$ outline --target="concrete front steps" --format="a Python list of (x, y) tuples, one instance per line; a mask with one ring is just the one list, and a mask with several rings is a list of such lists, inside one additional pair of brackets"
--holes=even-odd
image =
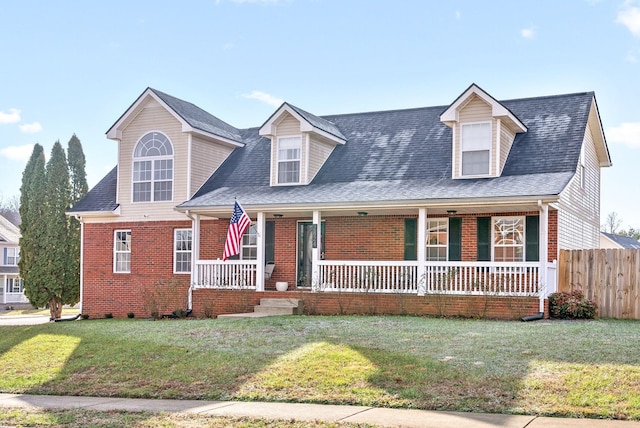
[(250, 318), (263, 317), (277, 315), (285, 315), (302, 314), (303, 310), (303, 301), (299, 299), (281, 298), (262, 298), (260, 301), (260, 305), (254, 307), (254, 312), (247, 313), (229, 314), (218, 315), (218, 318)]

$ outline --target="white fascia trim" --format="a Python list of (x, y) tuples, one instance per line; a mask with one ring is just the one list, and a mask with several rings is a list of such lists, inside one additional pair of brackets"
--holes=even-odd
[[(143, 93), (126, 111), (118, 120), (106, 133), (108, 139), (118, 139), (118, 140), (122, 138), (122, 131), (120, 128), (128, 119), (134, 111), (136, 111), (145, 100), (146, 100), (149, 95), (159, 102), (167, 109), (170, 111), (173, 111), (153, 93), (149, 87)], [(175, 112), (172, 113), (175, 115)]]
[(501, 104), (487, 93), (474, 84), (473, 84), (452, 104), (440, 115), (440, 120), (449, 126), (458, 121), (459, 108), (465, 103), (466, 103), (469, 97), (475, 94), (492, 107), (492, 116), (495, 118), (502, 117), (506, 117), (510, 119), (518, 129), (518, 132), (526, 132), (527, 128), (520, 120)]
[(277, 123), (284, 112), (287, 112), (300, 122), (300, 132), (312, 132), (331, 140), (338, 144), (346, 144), (345, 140), (318, 128), (315, 127), (291, 107), (285, 103), (283, 104), (259, 130), (259, 135), (267, 137), (275, 136), (276, 132)]

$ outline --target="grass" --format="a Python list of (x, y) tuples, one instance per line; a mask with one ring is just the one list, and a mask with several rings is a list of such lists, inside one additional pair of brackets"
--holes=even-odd
[(539, 321), (530, 323), (405, 317), (298, 317), (243, 319), (153, 321), (133, 319), (92, 320), (19, 327), (2, 327), (0, 338), (0, 364), (13, 373), (38, 373), (33, 376), (2, 376), (0, 391), (18, 393), (225, 400), (251, 400), (326, 403), (441, 410), (627, 419), (640, 420), (640, 323), (636, 321)]
[[(6, 311), (0, 311), (0, 315), (5, 316), (31, 315), (43, 315), (50, 316), (50, 309), (42, 309), (24, 308), (22, 309), (14, 309)], [(79, 308), (74, 308), (64, 307), (62, 310), (62, 316), (73, 316), (79, 314)]]
[(0, 408), (0, 421), (14, 426), (27, 427), (45, 427), (49, 428), (64, 427), (83, 427), (106, 428), (124, 427), (151, 428), (191, 428), (195, 427), (224, 428), (231, 426), (242, 428), (361, 428), (371, 427), (371, 425), (309, 421), (274, 420), (261, 418), (248, 418), (207, 416), (201, 415), (136, 412), (108, 411), (96, 411), (76, 409), (63, 410), (9, 409)]

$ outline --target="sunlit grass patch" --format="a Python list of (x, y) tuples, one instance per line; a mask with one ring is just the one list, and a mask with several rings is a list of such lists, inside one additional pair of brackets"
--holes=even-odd
[(315, 402), (333, 402), (367, 404), (394, 403), (399, 406), (402, 400), (375, 386), (368, 380), (380, 370), (374, 363), (357, 351), (345, 345), (321, 342), (307, 344), (278, 358), (274, 363), (266, 367), (245, 381), (235, 395), (234, 399), (287, 400), (299, 400), (304, 396), (304, 401)]
[(63, 369), (65, 364), (80, 343), (81, 339), (77, 337), (64, 335), (40, 334), (16, 345), (0, 356), (0, 367), (2, 367), (3, 375), (0, 379), (0, 389), (4, 391), (13, 391), (40, 385), (53, 380)]
[(535, 360), (530, 363), (530, 372), (523, 382), (523, 388), (520, 393), (521, 407), (530, 409), (535, 408), (539, 414), (562, 415), (588, 415), (592, 417), (640, 419), (640, 367), (626, 364), (583, 364)]
[[(0, 314), (6, 316), (31, 315), (43, 315), (50, 316), (50, 309), (38, 309), (28, 308), (26, 309), (16, 309)], [(79, 314), (79, 308), (70, 308), (64, 307), (62, 310), (62, 316), (71, 316)]]

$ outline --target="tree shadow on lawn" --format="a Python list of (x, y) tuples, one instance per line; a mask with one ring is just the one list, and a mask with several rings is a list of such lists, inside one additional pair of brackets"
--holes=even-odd
[[(633, 350), (640, 347), (637, 329), (624, 323), (607, 322), (598, 329), (615, 330), (605, 334), (596, 331), (597, 323), (507, 323), (452, 320), (443, 322), (459, 323), (449, 337), (441, 337), (429, 319), (412, 320), (426, 331), (407, 340), (405, 351), (399, 343), (380, 344), (375, 338), (369, 340), (326, 333), (322, 336), (305, 333), (303, 320), (296, 326), (275, 318), (267, 321), (223, 324), (214, 320), (195, 325), (187, 321), (172, 321), (183, 333), (172, 340), (155, 338), (143, 324), (139, 335), (113, 337), (108, 350), (104, 348), (104, 342), (93, 339), (94, 329), (58, 328), (58, 324), (27, 327), (19, 335), (9, 328), (0, 342), (3, 365), (18, 357), (20, 347), (42, 334), (69, 336), (69, 347), (57, 370), (31, 384), (0, 388), (5, 392), (157, 398), (282, 401), (418, 408), (427, 409), (640, 419), (640, 356), (619, 355), (606, 350), (616, 341), (625, 340)], [(402, 318), (372, 318), (370, 322), (384, 322), (389, 328), (402, 327)], [(255, 334), (243, 339), (238, 325), (255, 330)], [(506, 368), (495, 369), (502, 360), (513, 362)], [(98, 329), (119, 321), (102, 321)], [(332, 322), (332, 318), (316, 318), (320, 322)], [(47, 349), (39, 352), (50, 357)], [(56, 344), (46, 337), (49, 346)], [(535, 329), (540, 333), (528, 337)]]

